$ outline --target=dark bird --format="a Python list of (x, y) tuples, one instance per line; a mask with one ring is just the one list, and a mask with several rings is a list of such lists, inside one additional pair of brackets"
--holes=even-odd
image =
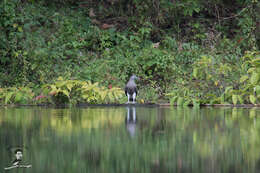
[(135, 80), (140, 79), (137, 76), (133, 75), (132, 75), (129, 80), (125, 87), (125, 93), (128, 98), (128, 102), (126, 103), (130, 103), (131, 100), (133, 104), (136, 102), (136, 97), (138, 92), (137, 91), (137, 86), (135, 82)]

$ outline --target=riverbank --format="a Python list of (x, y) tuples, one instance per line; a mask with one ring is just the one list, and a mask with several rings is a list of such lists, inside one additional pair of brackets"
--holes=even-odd
[[(0, 107), (52, 107), (61, 108), (72, 107), (76, 107), (80, 108), (81, 107), (121, 107), (121, 106), (125, 107), (129, 106), (130, 107), (184, 107), (182, 106), (183, 105), (179, 106), (175, 104), (173, 105), (169, 103), (153, 103), (139, 104), (141, 103), (133, 104), (94, 104), (80, 103), (82, 104), (73, 105), (63, 104), (59, 105), (45, 104), (16, 104), (0, 105)], [(199, 106), (200, 108), (207, 107), (238, 107), (247, 108), (260, 107), (260, 104), (254, 104), (256, 105), (250, 104), (242, 104), (238, 105), (228, 104), (203, 104)], [(193, 107), (193, 105), (189, 105), (185, 107)]]
[[(70, 104), (75, 105), (81, 102), (92, 104), (126, 103), (123, 89), (130, 76), (135, 73), (140, 79), (137, 84), (139, 89), (138, 98), (143, 103), (157, 103), (161, 100), (179, 105), (232, 104), (260, 104), (260, 54), (257, 34), (259, 17), (255, 10), (259, 8), (260, 2), (249, 2), (242, 3), (235, 1), (232, 5), (221, 3), (188, 0), (187, 2), (177, 1), (173, 4), (169, 1), (169, 5), (161, 6), (156, 10), (150, 1), (142, 1), (142, 5), (136, 1), (127, 5), (133, 8), (122, 9), (125, 5), (118, 1), (114, 4), (94, 0), (86, 6), (84, 2), (75, 0), (35, 1), (25, 1), (9, 0), (0, 2), (0, 34), (0, 104)], [(159, 15), (148, 15), (151, 9), (163, 13)], [(190, 4), (197, 4), (195, 9), (191, 8)], [(225, 12), (214, 9), (224, 9), (230, 9)], [(230, 18), (221, 20), (221, 16), (225, 19), (230, 14)], [(240, 17), (232, 17), (235, 13)], [(166, 1), (159, 0), (163, 5)]]

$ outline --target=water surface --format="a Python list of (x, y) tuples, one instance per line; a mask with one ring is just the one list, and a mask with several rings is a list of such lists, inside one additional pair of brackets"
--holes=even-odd
[[(260, 109), (232, 108), (205, 108), (201, 109), (157, 107), (106, 107), (72, 108), (62, 109), (35, 107), (0, 108), (0, 172), (55, 173), (91, 172), (106, 173), (128, 173), (172, 172), (189, 173), (193, 172), (230, 173), (260, 172)], [(21, 147), (23, 151), (23, 157), (21, 164), (31, 164), (32, 168), (15, 168), (7, 171), (3, 169), (13, 164), (14, 150)]]

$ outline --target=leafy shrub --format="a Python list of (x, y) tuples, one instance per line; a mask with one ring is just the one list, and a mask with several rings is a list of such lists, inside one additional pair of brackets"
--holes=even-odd
[[(259, 103), (260, 83), (260, 65), (259, 52), (254, 51), (250, 52), (248, 51), (238, 62), (232, 63), (224, 62), (224, 59), (218, 59), (212, 56), (203, 55), (200, 60), (199, 60), (193, 64), (193, 72), (190, 80), (188, 83), (185, 79), (181, 80), (181, 84), (176, 85), (170, 92), (165, 95), (169, 97), (171, 104), (183, 105), (187, 105), (191, 104), (195, 105), (208, 103), (215, 104), (228, 104), (233, 103), (234, 105), (248, 103), (255, 104)], [(239, 65), (241, 65), (241, 69), (236, 69)]]
[(243, 97), (246, 97), (246, 101), (251, 103), (253, 104), (260, 103), (260, 52), (255, 52), (257, 51), (251, 52), (248, 51), (243, 57), (243, 61), (242, 68), (245, 73), (245, 75), (241, 76), (240, 81), (240, 82), (242, 85), (240, 91)]
[(4, 104), (27, 104), (32, 103), (32, 101), (34, 94), (30, 88), (26, 87), (14, 88), (16, 87), (11, 87), (9, 88), (1, 88), (0, 91), (0, 101)]
[(147, 87), (141, 87), (138, 92), (139, 94), (138, 93), (138, 98), (139, 102), (144, 103), (157, 103), (159, 98), (163, 95), (162, 94), (160, 91), (160, 86), (159, 86), (154, 82), (153, 82), (149, 85), (149, 87), (145, 86)]
[(198, 105), (199, 107), (201, 101), (199, 95), (200, 97), (200, 93), (193, 90), (185, 87), (186, 88), (177, 89), (173, 90), (165, 95), (169, 98), (171, 106), (172, 105), (183, 106), (187, 106), (192, 105), (197, 107)]
[(235, 87), (231, 85), (226, 87), (224, 93), (217, 99), (221, 102), (227, 102), (232, 103), (235, 105), (239, 103), (241, 104), (246, 103), (256, 104), (260, 102), (260, 61), (259, 52), (254, 52), (256, 51), (250, 52), (249, 51), (245, 53), (245, 55), (240, 59), (242, 59), (241, 74), (237, 80), (238, 80), (238, 84), (237, 88), (235, 85)]
[(94, 84), (89, 81), (69, 80), (64, 80), (60, 77), (57, 81), (52, 84), (47, 84), (42, 87), (43, 94), (51, 97), (52, 101), (56, 104), (69, 103), (74, 104), (81, 103), (81, 102), (94, 104), (101, 103), (113, 103), (117, 101), (123, 96), (124, 92), (119, 88), (114, 87), (110, 88), (98, 87), (98, 83), (94, 83)]

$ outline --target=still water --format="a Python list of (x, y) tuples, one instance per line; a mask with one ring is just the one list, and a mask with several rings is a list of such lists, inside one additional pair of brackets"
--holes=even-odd
[[(82, 172), (115, 173), (144, 173), (163, 172), (189, 173), (193, 172), (204, 173), (239, 173), (260, 172), (260, 108), (249, 109), (245, 108), (205, 108), (201, 109), (185, 108), (153, 107), (132, 107), (104, 107), (70, 108), (63, 109), (36, 107), (0, 108), (0, 172), (55, 173), (78, 173)], [(22, 151), (22, 158), (19, 165), (32, 165), (28, 168), (16, 168), (5, 170), (5, 168), (12, 166), (15, 159), (14, 152), (18, 149)]]

